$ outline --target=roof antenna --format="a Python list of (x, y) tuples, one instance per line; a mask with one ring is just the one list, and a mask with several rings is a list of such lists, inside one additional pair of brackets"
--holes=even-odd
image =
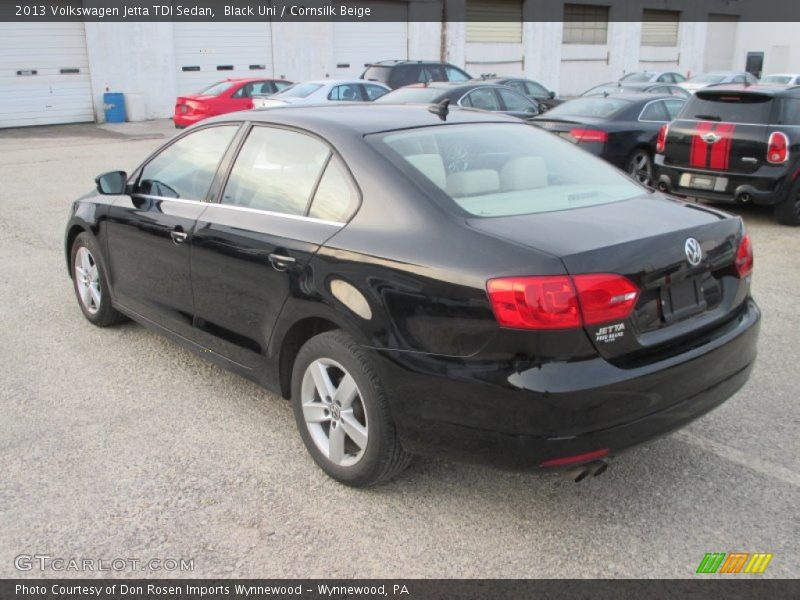
[(438, 116), (442, 121), (446, 121), (446, 119), (449, 113), (449, 109), (450, 99), (447, 98), (436, 104), (433, 104), (428, 107), (428, 111)]

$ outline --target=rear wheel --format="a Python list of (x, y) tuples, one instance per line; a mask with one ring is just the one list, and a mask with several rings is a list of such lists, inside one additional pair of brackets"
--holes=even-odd
[(349, 336), (340, 331), (330, 331), (312, 338), (301, 349), (295, 361), (292, 379), (292, 402), (296, 423), (307, 449), (315, 461), (328, 475), (344, 484), (358, 487), (371, 485), (388, 480), (406, 468), (411, 463), (411, 456), (403, 450), (399, 443), (384, 390), (368, 357)]
[(800, 179), (793, 185), (789, 195), (775, 206), (775, 216), (778, 222), (785, 225), (796, 226), (800, 225)]
[(639, 148), (633, 152), (628, 162), (627, 170), (629, 174), (633, 179), (646, 186), (652, 186), (653, 176), (653, 163), (649, 152), (643, 148)]
[(71, 250), (71, 267), (74, 290), (80, 307), (86, 319), (96, 326), (105, 327), (125, 321), (126, 317), (113, 308), (110, 300), (104, 266), (98, 245), (88, 233), (81, 233), (76, 237)]

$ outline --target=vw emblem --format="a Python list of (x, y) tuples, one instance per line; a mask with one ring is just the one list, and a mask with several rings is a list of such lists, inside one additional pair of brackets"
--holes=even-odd
[(693, 238), (688, 238), (685, 243), (684, 249), (688, 261), (691, 266), (697, 266), (701, 261), (703, 257), (703, 252), (699, 242)]
[(712, 144), (716, 142), (722, 138), (718, 135), (713, 132), (708, 132), (702, 136), (705, 142), (709, 144)]

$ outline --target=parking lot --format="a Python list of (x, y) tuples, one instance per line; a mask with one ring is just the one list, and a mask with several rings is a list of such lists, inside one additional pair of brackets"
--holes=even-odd
[(471, 577), (530, 578), (555, 577), (691, 577), (706, 552), (767, 552), (775, 554), (763, 577), (793, 577), (800, 571), (800, 524), (797, 503), (800, 486), (800, 369), (800, 230), (776, 224), (769, 209), (738, 208), (752, 235), (755, 251), (754, 294), (763, 311), (759, 359), (748, 385), (724, 405), (682, 431), (619, 456), (605, 475), (577, 484), (559, 475), (509, 473), (423, 458), (393, 482), (367, 491), (347, 488), (326, 477), (312, 462), (297, 433), (289, 404), (132, 323), (97, 330), (81, 317), (64, 262), (63, 229), (71, 201), (91, 188), (96, 174), (113, 169), (132, 169), (174, 130), (168, 121), (112, 127), (73, 125), (0, 132), (0, 299), (3, 342), (0, 346), (0, 457), (3, 467), (0, 497), (0, 577), (58, 575), (62, 573), (15, 570), (14, 558), (21, 554), (96, 558), (194, 558), (194, 577)]

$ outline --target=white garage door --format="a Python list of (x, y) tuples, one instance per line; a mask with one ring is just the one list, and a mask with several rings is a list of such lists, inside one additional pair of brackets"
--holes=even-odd
[(177, 87), (179, 95), (196, 93), (218, 81), (233, 77), (271, 77), (273, 73), (271, 26), (269, 22), (251, 23), (174, 23), (175, 58), (178, 71), (177, 78)]
[(93, 105), (84, 27), (82, 23), (0, 23), (0, 127), (8, 127), (94, 121)]
[(358, 78), (365, 69), (365, 65), (383, 60), (407, 59), (408, 55), (408, 6), (406, 2), (381, 2), (369, 2), (370, 7), (378, 8), (380, 16), (395, 19), (391, 22), (360, 23), (356, 22), (334, 22), (333, 30), (334, 42), (335, 78)]
[(708, 24), (704, 61), (704, 71), (727, 70), (732, 68), (733, 54), (732, 49), (735, 45), (737, 29), (738, 17), (718, 14), (710, 14)]

